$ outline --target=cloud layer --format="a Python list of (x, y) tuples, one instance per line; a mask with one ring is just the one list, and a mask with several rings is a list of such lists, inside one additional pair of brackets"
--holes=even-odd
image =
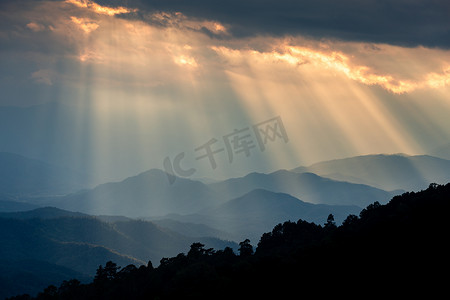
[[(86, 161), (111, 174), (127, 165), (130, 175), (142, 166), (160, 167), (164, 158), (194, 149), (212, 138), (220, 139), (225, 134), (280, 115), (291, 140), (272, 157), (265, 160), (260, 156), (238, 163), (244, 174), (253, 167), (278, 168), (332, 158), (377, 152), (421, 153), (449, 138), (450, 53), (441, 39), (434, 40), (440, 47), (419, 46), (420, 34), (414, 36), (414, 26), (424, 25), (419, 16), (416, 25), (408, 26), (409, 20), (397, 19), (400, 27), (389, 30), (386, 24), (375, 22), (375, 12), (383, 11), (384, 1), (348, 2), (345, 11), (334, 4), (319, 0), (323, 8), (307, 2), (235, 1), (218, 2), (190, 1), (97, 1), (87, 0), (1, 2), (0, 15), (0, 105), (25, 106), (53, 101), (73, 104), (77, 113), (73, 118), (73, 143), (58, 150), (45, 148), (54, 146), (37, 144), (26, 148), (38, 152), (28, 156), (41, 157), (39, 153), (49, 153), (46, 160), (58, 155), (62, 161), (82, 152)], [(434, 19), (426, 29), (431, 35), (446, 32), (445, 20), (438, 31), (439, 16), (434, 16), (436, 7), (443, 3), (436, 1), (427, 6), (428, 15)], [(412, 11), (411, 5), (420, 6), (420, 1), (395, 1), (391, 9), (401, 15)], [(68, 122), (56, 114), (41, 119), (54, 119), (57, 124)], [(378, 24), (380, 28), (371, 29), (356, 21)], [(37, 124), (33, 136), (47, 133)], [(335, 10), (335, 24), (329, 20)], [(394, 18), (380, 15), (378, 20), (387, 17), (392, 23)], [(343, 13), (348, 15), (347, 24), (342, 17)]]
[[(194, 10), (203, 1), (195, 1), (185, 12), (195, 11), (199, 14), (210, 10), (211, 18), (191, 17), (181, 12), (169, 12), (176, 7), (184, 8), (182, 4), (175, 1), (146, 1), (147, 10), (122, 6), (105, 6), (89, 0), (66, 0), (57, 2), (51, 1), (39, 1), (20, 9), (12, 4), (11, 9), (19, 9), (14, 18), (5, 14), (5, 18), (11, 20), (10, 30), (6, 27), (1, 31), (5, 44), (14, 49), (11, 56), (26, 52), (35, 69), (27, 72), (36, 83), (52, 85), (56, 78), (76, 84), (81, 78), (76, 70), (87, 65), (96, 66), (89, 82), (147, 87), (163, 86), (170, 87), (177, 86), (187, 78), (183, 72), (189, 72), (190, 80), (199, 80), (203, 77), (220, 77), (223, 72), (234, 68), (232, 63), (239, 59), (241, 72), (254, 61), (266, 66), (270, 74), (279, 67), (312, 77), (330, 72), (365, 85), (379, 86), (393, 93), (403, 94), (420, 89), (447, 87), (449, 83), (450, 73), (449, 54), (445, 51), (420, 47), (410, 48), (378, 43), (349, 42), (322, 38), (318, 40), (305, 37), (263, 36), (264, 26), (251, 36), (235, 38), (241, 7), (254, 7), (251, 0), (236, 5), (234, 14), (226, 14), (238, 19), (236, 23), (222, 23), (215, 19), (214, 6), (210, 5)], [(291, 14), (299, 8), (300, 3), (285, 5), (281, 1), (270, 13), (276, 15)], [(247, 17), (253, 19), (259, 10), (265, 11), (268, 1), (261, 1), (261, 6)], [(355, 9), (369, 9), (372, 1), (363, 6), (354, 1)], [(148, 10), (148, 7), (164, 8), (170, 11)], [(67, 65), (66, 70), (57, 70), (55, 65)], [(310, 4), (303, 4), (306, 11), (313, 9)], [(329, 6), (325, 6), (324, 15), (320, 18), (325, 18)], [(136, 18), (136, 13), (140, 13), (143, 18)], [(423, 57), (430, 58), (424, 62)], [(413, 73), (411, 67), (417, 68)], [(265, 26), (269, 27), (270, 19)], [(309, 17), (314, 19), (315, 13)], [(348, 10), (354, 9), (349, 5)], [(299, 16), (306, 14), (302, 11)], [(78, 84), (87, 84), (83, 81)]]
[[(222, 1), (200, 0), (187, 1), (181, 0), (134, 0), (121, 2), (141, 8), (142, 12), (153, 11), (180, 12), (188, 16), (203, 19), (212, 19), (229, 26), (231, 34), (236, 37), (240, 37), (260, 35), (273, 35), (277, 36), (292, 35), (303, 35), (315, 38), (335, 38), (350, 41), (355, 41), (392, 44), (411, 47), (418, 46), (450, 48), (450, 2), (443, 0), (339, 0), (294, 1), (288, 0), (267, 1), (253, 0), (234, 0)], [(102, 1), (106, 4), (111, 1)]]

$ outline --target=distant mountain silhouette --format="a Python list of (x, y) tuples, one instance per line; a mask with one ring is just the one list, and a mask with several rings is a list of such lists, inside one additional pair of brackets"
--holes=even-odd
[(83, 175), (62, 167), (55, 166), (38, 160), (27, 158), (13, 153), (0, 152), (0, 193), (5, 195), (20, 196), (27, 196), (63, 194), (76, 191), (88, 186), (87, 182)]
[[(356, 212), (363, 207), (375, 201), (382, 203), (387, 202), (393, 194), (388, 192), (365, 185), (336, 181), (310, 173), (298, 173), (282, 170), (270, 174), (252, 173), (244, 177), (231, 179), (208, 185), (190, 179), (178, 178), (172, 186), (168, 180), (166, 173), (157, 169), (153, 169), (122, 181), (100, 185), (93, 189), (82, 191), (64, 196), (39, 199), (39, 203), (54, 206), (68, 210), (81, 212), (96, 215), (122, 215), (128, 217), (158, 217), (169, 215), (166, 219), (170, 219), (183, 222), (202, 224), (224, 233), (219, 237), (225, 237), (228, 233), (235, 234), (242, 226), (244, 231), (238, 237), (250, 230), (249, 234), (254, 236), (273, 226), (277, 222), (283, 221), (283, 218), (303, 218), (307, 220), (324, 222), (327, 213), (312, 215), (312, 206), (303, 205), (301, 214), (297, 207), (302, 201), (336, 206), (336, 215), (338, 219), (342, 216)], [(288, 207), (284, 212), (271, 209), (269, 203), (261, 202), (254, 203), (255, 193), (250, 193), (256, 189), (265, 189), (264, 195), (257, 195), (268, 197), (278, 205), (290, 194), (296, 208), (291, 215), (284, 213), (291, 211), (292, 207)], [(255, 210), (267, 215), (263, 228), (257, 229), (259, 222), (249, 227), (243, 226), (241, 219), (253, 220)], [(218, 214), (219, 210), (226, 211), (232, 204), (234, 208), (234, 217), (230, 216), (226, 218)], [(219, 225), (217, 221), (210, 221), (211, 217), (223, 220), (238, 219), (233, 227), (229, 221)], [(235, 200), (225, 204), (228, 200), (243, 197), (241, 201)], [(279, 196), (275, 193), (283, 193), (283, 197)], [(247, 208), (254, 205), (253, 210)]]
[[(150, 259), (157, 261), (164, 255), (168, 253), (174, 254), (187, 249), (193, 238), (182, 235), (148, 221), (133, 220), (113, 222), (104, 222), (96, 217), (52, 208), (44, 208), (27, 212), (7, 213), (0, 215), (0, 221), (4, 223), (4, 234), (8, 234), (16, 228), (27, 229), (20, 233), (18, 238), (36, 233), (32, 240), (48, 239), (51, 243), (61, 243), (67, 246), (73, 243), (79, 245), (98, 246), (113, 251), (114, 255), (120, 254), (137, 261), (142, 261)], [(91, 274), (93, 270), (83, 264), (76, 266), (75, 270), (87, 274)], [(221, 246), (226, 244), (216, 238), (213, 246)], [(8, 245), (9, 241), (5, 240), (3, 245)], [(27, 257), (16, 257), (21, 260)]]
[(234, 240), (241, 240), (245, 238), (256, 239), (264, 232), (270, 229), (278, 223), (288, 220), (293, 220), (302, 219), (320, 224), (325, 223), (327, 216), (331, 213), (335, 215), (338, 222), (341, 222), (348, 214), (359, 213), (361, 208), (354, 206), (327, 205), (306, 203), (290, 195), (283, 193), (277, 193), (261, 189), (256, 189), (240, 197), (228, 201), (213, 208), (203, 210), (196, 214), (183, 216), (170, 216), (183, 222), (202, 223), (229, 233), (233, 235)]
[(360, 156), (317, 163), (308, 167), (299, 167), (292, 170), (296, 172), (312, 172), (322, 176), (337, 180), (346, 181), (356, 183), (365, 184), (389, 191), (401, 189), (402, 190), (411, 190), (416, 191), (427, 188), (429, 184), (433, 182), (443, 184), (450, 181), (450, 161), (426, 155), (412, 156), (402, 155), (398, 154), (394, 155), (383, 155), (370, 155)]
[[(169, 229), (173, 231), (189, 237), (199, 237), (197, 238), (206, 237), (214, 237), (226, 240), (232, 240), (234, 236), (224, 231), (219, 229), (213, 228), (204, 224), (196, 223), (182, 222), (174, 220), (178, 218), (177, 215), (171, 215), (167, 215), (166, 218), (150, 219), (151, 222), (161, 227)], [(174, 219), (169, 218), (172, 216), (174, 216)]]
[(10, 212), (25, 211), (34, 209), (39, 207), (40, 206), (34, 204), (23, 202), (14, 201), (13, 198), (9, 198), (11, 197), (4, 198), (0, 196), (0, 198), (5, 199), (12, 199), (10, 200), (0, 200), (0, 212)]
[(90, 217), (89, 215), (77, 212), (68, 211), (60, 209), (53, 207), (45, 207), (41, 208), (37, 208), (32, 210), (12, 212), (4, 212), (0, 213), (0, 218), (17, 219), (31, 219), (36, 218), (47, 219), (63, 217)]
[(369, 155), (319, 163), (308, 167), (299, 167), (292, 171), (282, 170), (267, 174), (261, 173), (251, 173), (245, 176), (208, 184), (185, 178), (177, 178), (174, 184), (170, 184), (166, 173), (158, 169), (153, 169), (119, 182), (113, 182), (100, 185), (90, 190), (84, 190), (63, 196), (25, 198), (25, 200), (41, 206), (53, 206), (68, 210), (97, 215), (114, 215), (130, 217), (152, 217), (170, 214), (193, 214), (207, 208), (241, 196), (255, 189), (265, 189), (270, 191), (289, 194), (306, 202), (334, 205), (356, 205), (362, 208), (375, 201), (386, 203), (390, 198), (406, 189), (415, 190), (424, 188), (431, 182), (441, 183), (450, 180), (450, 161), (428, 156), (382, 155)]
[[(157, 269), (152, 265), (136, 267), (131, 265), (121, 268), (111, 261), (98, 268), (95, 279), (90, 284), (63, 284), (59, 287), (50, 287), (40, 293), (35, 299), (138, 299), (285, 299), (293, 296), (312, 295), (319, 298), (347, 297), (356, 290), (359, 296), (369, 295), (381, 299), (387, 295), (399, 295), (403, 298), (411, 298), (423, 294), (432, 299), (442, 297), (449, 288), (446, 275), (449, 250), (447, 236), (449, 227), (447, 217), (449, 209), (450, 184), (443, 186), (431, 184), (428, 189), (417, 193), (408, 193), (394, 197), (386, 206), (376, 202), (363, 209), (359, 215), (349, 215), (340, 227), (334, 224), (333, 216), (328, 216), (326, 225), (322, 226), (301, 220), (277, 224), (271, 231), (264, 233), (259, 241), (255, 251), (248, 240), (241, 241), (237, 254), (226, 248), (220, 251), (214, 251), (197, 242), (192, 244), (188, 253), (181, 253), (174, 257), (162, 259)], [(264, 196), (264, 191), (255, 191), (255, 195)]]
[(215, 205), (221, 197), (215, 194), (204, 184), (200, 182), (182, 178), (177, 178), (174, 184), (170, 184), (166, 173), (157, 169), (153, 169), (135, 176), (130, 177), (120, 182), (107, 183), (98, 186), (91, 190), (83, 191), (62, 197), (51, 199), (47, 204), (61, 208), (93, 214), (122, 215), (129, 217), (139, 217), (158, 216), (173, 213), (187, 214), (192, 213), (209, 206)]
[(394, 194), (367, 185), (338, 181), (322, 177), (312, 173), (298, 173), (285, 170), (280, 170), (269, 174), (259, 173), (251, 173), (243, 177), (230, 179), (217, 183), (207, 185), (217, 193), (222, 195), (226, 195), (228, 199), (241, 196), (255, 189), (264, 189), (276, 192), (287, 193), (304, 201), (319, 204), (342, 205), (356, 205), (362, 208), (375, 201), (382, 203), (386, 203)]

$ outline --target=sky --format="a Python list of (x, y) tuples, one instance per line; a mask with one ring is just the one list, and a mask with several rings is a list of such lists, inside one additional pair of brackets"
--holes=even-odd
[(366, 0), (270, 1), (266, 0), (214, 1), (149, 0), (107, 1), (75, 0), (43, 1), (18, 0), (0, 2), (0, 112), (13, 108), (15, 117), (2, 123), (0, 151), (7, 151), (88, 172), (98, 181), (118, 180), (152, 168), (160, 168), (178, 175), (196, 178), (224, 178), (244, 175), (251, 172), (268, 172), (283, 168), (288, 169), (325, 160), (376, 153), (424, 154), (448, 144), (450, 137), (450, 2), (443, 0)]

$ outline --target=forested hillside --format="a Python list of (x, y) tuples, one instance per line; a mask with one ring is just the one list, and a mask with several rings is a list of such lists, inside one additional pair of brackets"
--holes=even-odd
[[(447, 240), (449, 226), (448, 217), (450, 197), (450, 184), (444, 185), (431, 184), (425, 191), (407, 193), (394, 197), (386, 206), (375, 202), (364, 209), (359, 216), (349, 215), (341, 226), (336, 226), (331, 214), (325, 224), (319, 225), (302, 221), (279, 224), (270, 232), (264, 234), (254, 250), (248, 239), (240, 243), (239, 253), (234, 253), (229, 247), (219, 251), (207, 250), (202, 243), (194, 243), (187, 254), (181, 253), (175, 257), (162, 259), (158, 268), (154, 268), (151, 262), (146, 266), (136, 267), (132, 265), (119, 267), (113, 261), (99, 267), (95, 278), (91, 284), (80, 284), (78, 280), (66, 281), (59, 287), (50, 286), (34, 299), (245, 299), (275, 296), (280, 300), (283, 296), (300, 297), (307, 295), (324, 296), (365, 296), (356, 293), (362, 290), (371, 295), (411, 295), (425, 291), (429, 296), (445, 291), (449, 248)], [(10, 299), (29, 299), (26, 295)]]

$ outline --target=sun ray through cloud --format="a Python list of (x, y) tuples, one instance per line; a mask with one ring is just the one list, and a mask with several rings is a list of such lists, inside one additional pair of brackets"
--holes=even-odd
[[(267, 166), (286, 165), (295, 160), (298, 164), (320, 160), (331, 155), (339, 157), (372, 151), (418, 153), (426, 149), (422, 142), (425, 131), (430, 130), (428, 139), (436, 141), (448, 134), (445, 121), (432, 117), (441, 112), (423, 103), (427, 94), (433, 95), (435, 106), (445, 113), (448, 109), (446, 94), (449, 88), (449, 70), (450, 53), (444, 49), (422, 47), (407, 47), (382, 43), (309, 38), (300, 35), (280, 36), (257, 35), (236, 37), (230, 24), (213, 19), (194, 17), (185, 12), (157, 10), (142, 11), (143, 7), (108, 6), (88, 0), (68, 0), (64, 1), (44, 1), (28, 6), (17, 13), (22, 21), (20, 38), (42, 46), (50, 39), (55, 47), (39, 53), (28, 52), (33, 69), (28, 71), (27, 77), (39, 88), (47, 87), (65, 101), (92, 107), (92, 116), (98, 123), (92, 147), (102, 166), (106, 165), (108, 149), (114, 139), (125, 139), (117, 136), (109, 127), (121, 118), (120, 113), (135, 115), (136, 122), (128, 128), (135, 133), (135, 145), (130, 151), (143, 157), (143, 165), (159, 167), (164, 157), (178, 152), (173, 145), (180, 144), (181, 151), (192, 148), (211, 137), (223, 134), (240, 126), (244, 127), (277, 115), (281, 116), (294, 136), (284, 148), (284, 155), (261, 156)], [(131, 174), (139, 165), (134, 158), (129, 158), (132, 163), (127, 174)], [(145, 152), (152, 147), (156, 148), (154, 155), (150, 159)], [(152, 143), (155, 139), (165, 140), (166, 146)], [(418, 122), (411, 126), (414, 117), (421, 109), (422, 114), (416, 118)], [(166, 142), (167, 131), (174, 141)], [(124, 119), (118, 123), (127, 123)]]

